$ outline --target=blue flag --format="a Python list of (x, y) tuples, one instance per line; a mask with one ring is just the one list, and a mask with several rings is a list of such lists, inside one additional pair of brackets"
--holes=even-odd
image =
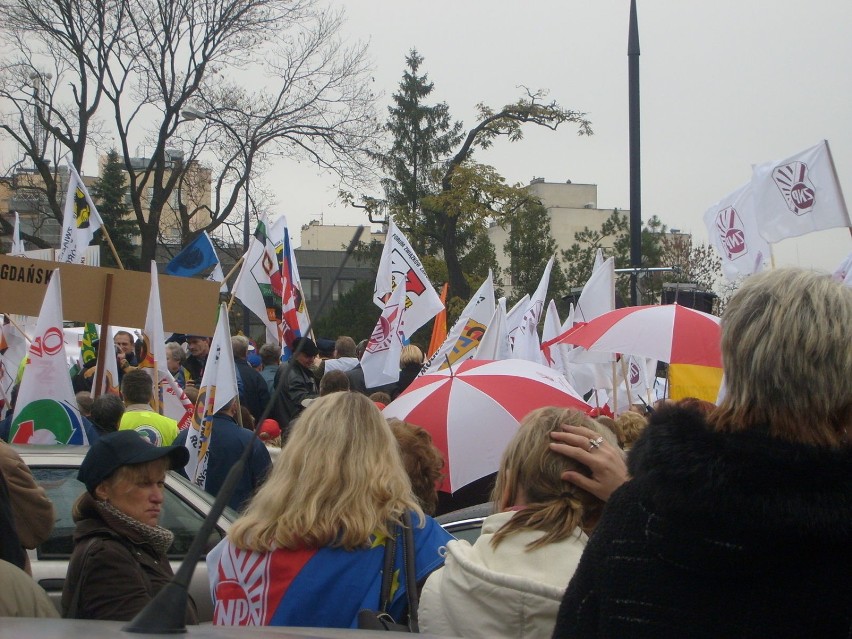
[(191, 277), (197, 275), (214, 266), (219, 261), (212, 243), (206, 232), (203, 232), (171, 260), (165, 268), (165, 273), (175, 276)]

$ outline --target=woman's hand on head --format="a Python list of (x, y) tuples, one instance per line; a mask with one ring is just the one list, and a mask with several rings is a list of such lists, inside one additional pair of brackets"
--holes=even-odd
[(551, 450), (571, 458), (587, 466), (592, 472), (592, 477), (587, 477), (578, 471), (566, 471), (561, 478), (581, 488), (604, 501), (608, 501), (610, 495), (626, 481), (629, 477), (623, 453), (621, 450), (604, 441), (597, 447), (592, 447), (591, 442), (599, 439), (600, 435), (593, 430), (580, 426), (561, 425), (562, 431), (551, 432), (551, 436), (554, 441), (550, 443)]

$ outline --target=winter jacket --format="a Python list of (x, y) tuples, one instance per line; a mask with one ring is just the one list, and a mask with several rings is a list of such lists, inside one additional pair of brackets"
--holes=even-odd
[[(155, 548), (138, 526), (132, 526), (121, 519), (103, 513), (92, 496), (85, 492), (79, 503), (79, 516), (75, 516), (76, 526), (74, 534), (75, 547), (70, 560), (62, 596), (63, 616), (67, 616), (73, 600), (75, 588), (80, 588), (75, 618), (107, 620), (131, 620), (174, 576), (166, 553)], [(186, 623), (198, 623), (194, 602), (189, 597), (186, 618)]]
[[(271, 458), (269, 452), (260, 440), (254, 438), (252, 432), (239, 426), (230, 416), (220, 413), (212, 417), (212, 431), (208, 452), (208, 463), (205, 490), (213, 496), (217, 496), (231, 468), (238, 460), (247, 445), (252, 445), (252, 452), (228, 504), (233, 509), (240, 510), (250, 498), (256, 489), (265, 479), (271, 465)], [(186, 445), (186, 440), (189, 435), (198, 431), (189, 428), (180, 432), (174, 443), (178, 445)], [(181, 468), (178, 472), (187, 477), (185, 469)]]
[(0, 617), (58, 618), (59, 614), (45, 591), (31, 577), (18, 567), (4, 560), (0, 560), (0, 582), (3, 586), (0, 590)]
[[(13, 448), (0, 441), (0, 469), (8, 489), (9, 503), (19, 541), (24, 548), (33, 549), (48, 539), (54, 525), (54, 508), (44, 489), (35, 480), (29, 468)], [(24, 569), (29, 572), (29, 559), (24, 555)]]
[(431, 575), (423, 588), (419, 611), (421, 631), (430, 634), (464, 637), (468, 639), (501, 637), (522, 638), (546, 637), (552, 633), (558, 609), (567, 584), (577, 566), (589, 537), (579, 529), (567, 539), (528, 551), (525, 546), (543, 536), (542, 532), (522, 530), (505, 537), (495, 549), (491, 543), (492, 536), (516, 513), (503, 511), (489, 517), (483, 522), (482, 533), (473, 546), (465, 541), (450, 541), (447, 546), (444, 567)]
[[(296, 361), (292, 359), (279, 367), (274, 380), (274, 388), (280, 389), (276, 396), (276, 401), (272, 417), (277, 420), (283, 431), (288, 432), (287, 428), (291, 422), (297, 418), (305, 408), (303, 404), (304, 400), (318, 397), (318, 390), (316, 382), (311, 372)], [(281, 375), (285, 376), (284, 381), (279, 385)]]
[(243, 404), (249, 411), (256, 422), (260, 417), (269, 400), (270, 395), (266, 382), (258, 371), (251, 367), (245, 359), (239, 359), (235, 358), (235, 367), (237, 372), (240, 392), (240, 399)]
[(768, 428), (754, 428), (734, 434), (711, 431), (699, 413), (674, 408), (657, 414), (628, 457), (632, 480), (613, 494), (569, 586), (559, 612), (554, 637), (773, 637), (851, 637), (852, 631), (852, 447), (830, 449), (783, 441), (768, 435)]

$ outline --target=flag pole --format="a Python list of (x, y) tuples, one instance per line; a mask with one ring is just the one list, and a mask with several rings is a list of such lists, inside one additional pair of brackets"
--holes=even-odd
[(27, 342), (32, 343), (32, 338), (26, 334), (26, 333), (12, 318), (9, 314), (4, 314), (6, 318), (13, 327), (25, 338)]
[[(242, 264), (245, 256), (243, 255), (237, 260), (231, 270), (224, 276), (223, 283), (227, 284), (232, 276)], [(230, 305), (229, 308), (230, 311)]]
[[(102, 394), (104, 377), (106, 373), (106, 358), (108, 355), (107, 346), (108, 348), (107, 339), (109, 335), (110, 309), (113, 274), (108, 272), (105, 279), (103, 305), (97, 357), (97, 361), (93, 391), (93, 400)], [(113, 380), (117, 383), (119, 380)]]
[(126, 270), (121, 260), (106, 228), (106, 225), (102, 223), (100, 229), (98, 229), (102, 232), (104, 239), (105, 239), (118, 266), (122, 270)]

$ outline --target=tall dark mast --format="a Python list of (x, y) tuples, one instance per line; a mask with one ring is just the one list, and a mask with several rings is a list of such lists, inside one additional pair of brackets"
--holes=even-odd
[(632, 271), (630, 285), (631, 306), (639, 305), (638, 286), (638, 272), (642, 265), (641, 246), (641, 230), (642, 226), (641, 207), (640, 113), (639, 66), (640, 53), (636, 4), (636, 0), (631, 0), (630, 10), (628, 44), (628, 60), (629, 140), (630, 186), (630, 259)]

